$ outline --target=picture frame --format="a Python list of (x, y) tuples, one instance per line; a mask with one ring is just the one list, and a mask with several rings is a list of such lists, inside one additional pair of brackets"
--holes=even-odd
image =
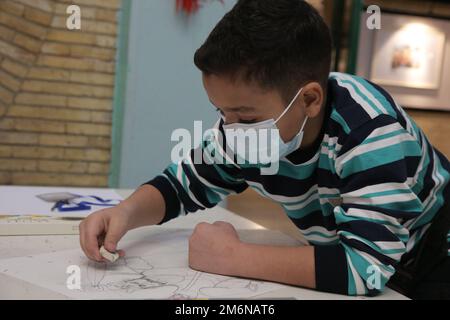
[(371, 66), (370, 80), (378, 84), (421, 89), (439, 89), (441, 84), (442, 66), (444, 55), (446, 39), (446, 34), (434, 25), (433, 19), (415, 19), (404, 15), (388, 14), (383, 14), (382, 28), (376, 31), (374, 42), (374, 53)]

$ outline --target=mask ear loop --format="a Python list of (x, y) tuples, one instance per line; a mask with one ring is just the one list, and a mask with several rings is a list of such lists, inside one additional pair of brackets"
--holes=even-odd
[(275, 125), (286, 113), (286, 111), (287, 113), (293, 104), (294, 104), (298, 97), (301, 93), (303, 89), (303, 87), (302, 87), (295, 96), (287, 107), (279, 117), (275, 120)]
[(308, 119), (310, 118), (307, 116), (306, 116), (301, 128), (299, 132), (302, 132), (303, 131)]

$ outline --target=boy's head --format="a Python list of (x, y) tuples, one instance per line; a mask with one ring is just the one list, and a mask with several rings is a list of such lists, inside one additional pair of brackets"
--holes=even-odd
[(278, 126), (283, 140), (287, 141), (298, 132), (301, 121), (307, 115), (313, 118), (319, 113), (324, 98), (331, 60), (331, 37), (328, 27), (315, 9), (305, 1), (299, 0), (239, 0), (233, 9), (223, 17), (211, 33), (204, 44), (196, 51), (194, 60), (197, 67), (202, 71), (205, 88), (212, 103), (218, 107), (225, 116), (227, 123), (242, 122), (256, 122), (278, 117), (300, 88), (305, 87), (293, 106), (280, 121)]

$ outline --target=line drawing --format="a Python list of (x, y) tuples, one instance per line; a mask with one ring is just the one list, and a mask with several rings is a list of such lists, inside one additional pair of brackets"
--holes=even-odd
[[(0, 272), (8, 276), (26, 281), (32, 288), (43, 288), (69, 298), (78, 299), (172, 299), (177, 300), (211, 298), (251, 298), (282, 288), (281, 284), (249, 279), (231, 277), (201, 272), (191, 269), (188, 262), (189, 258), (188, 240), (193, 231), (189, 229), (172, 229), (160, 227), (131, 235), (121, 243), (121, 247), (128, 254), (114, 263), (100, 263), (89, 260), (83, 253), (80, 248), (65, 250), (53, 250), (47, 253), (4, 259), (0, 260)], [(241, 230), (239, 235), (247, 241), (254, 243), (289, 244), (294, 243), (278, 233), (265, 233)], [(67, 285), (67, 281), (77, 274), (67, 274), (67, 267), (75, 265), (80, 268), (79, 278), (81, 289), (71, 290)]]
[(139, 292), (148, 291), (149, 297), (153, 296), (158, 289), (163, 294), (167, 295), (166, 299), (177, 299), (220, 298), (232, 297), (237, 293), (247, 296), (257, 295), (261, 281), (228, 277), (226, 276), (205, 273), (182, 267), (156, 267), (148, 257), (128, 257), (120, 259), (115, 264), (94, 262), (90, 261), (87, 264), (87, 270), (88, 286), (85, 290), (120, 292), (127, 294), (131, 294)]

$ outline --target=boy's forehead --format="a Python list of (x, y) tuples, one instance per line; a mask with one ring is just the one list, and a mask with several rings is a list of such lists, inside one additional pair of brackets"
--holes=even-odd
[(232, 80), (226, 77), (222, 77), (214, 75), (205, 76), (204, 74), (203, 79), (205, 89), (212, 104), (213, 104), (217, 107), (231, 109), (235, 109), (229, 111), (249, 111), (253, 109), (257, 109), (261, 104), (266, 104), (268, 99), (273, 100), (277, 94), (273, 91), (265, 90), (255, 84), (248, 83), (238, 80)]

